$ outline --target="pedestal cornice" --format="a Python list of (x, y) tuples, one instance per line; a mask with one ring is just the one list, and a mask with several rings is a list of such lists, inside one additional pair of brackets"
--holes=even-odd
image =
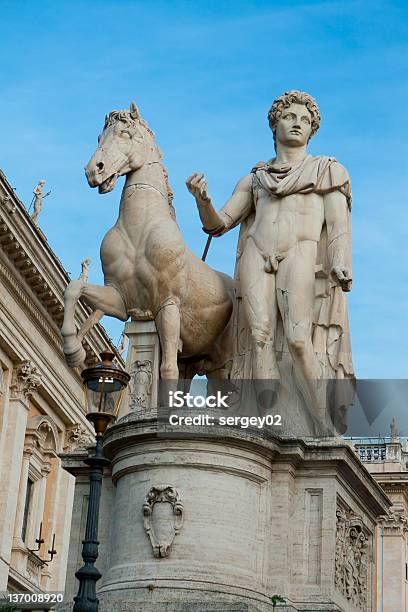
[(226, 446), (246, 449), (261, 456), (263, 460), (273, 461), (273, 470), (279, 470), (279, 464), (290, 464), (298, 470), (303, 470), (312, 475), (314, 469), (322, 470), (323, 467), (331, 470), (335, 467), (337, 474), (362, 501), (373, 517), (386, 514), (391, 504), (390, 500), (350, 447), (340, 439), (331, 438), (315, 440), (307, 440), (288, 438), (279, 438), (267, 429), (263, 429), (262, 436), (248, 428), (244, 430), (231, 427), (190, 427), (188, 432), (181, 435), (177, 428), (158, 426), (157, 419), (157, 411), (153, 410), (145, 416), (131, 413), (121, 419), (107, 430), (104, 441), (104, 452), (115, 467), (115, 457), (128, 447), (141, 442), (169, 441), (177, 442), (178, 446), (191, 442), (206, 442), (217, 447)]

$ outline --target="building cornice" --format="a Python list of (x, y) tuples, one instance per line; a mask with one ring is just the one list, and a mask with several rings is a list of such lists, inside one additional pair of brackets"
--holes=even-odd
[[(58, 352), (62, 353), (62, 339), (59, 331), (62, 323), (64, 311), (63, 299), (64, 291), (71, 279), (58, 258), (54, 253), (41, 229), (33, 223), (24, 205), (17, 196), (0, 169), (0, 249), (3, 253), (4, 261), (0, 263), (0, 274), (22, 306), (51, 341)], [(98, 324), (89, 333), (83, 343), (87, 356), (87, 364), (95, 362), (101, 350), (108, 347), (115, 352), (118, 359), (123, 361), (102, 326)], [(79, 299), (76, 316), (76, 323), (78, 330), (92, 311), (83, 301)], [(29, 288), (29, 292), (24, 291), (24, 284)], [(30, 293), (34, 299), (30, 300)]]
[(0, 277), (3, 281), (10, 292), (25, 311), (27, 311), (39, 329), (47, 336), (49, 341), (51, 341), (55, 349), (62, 354), (62, 341), (58, 332), (55, 327), (49, 324), (43, 313), (30, 298), (28, 293), (23, 290), (21, 283), (18, 282), (16, 277), (9, 268), (0, 260)]

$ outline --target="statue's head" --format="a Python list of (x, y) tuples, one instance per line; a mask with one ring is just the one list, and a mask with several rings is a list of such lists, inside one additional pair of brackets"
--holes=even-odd
[(306, 144), (319, 128), (320, 124), (320, 111), (314, 98), (307, 93), (295, 90), (287, 92), (275, 99), (268, 113), (269, 125), (273, 133), (275, 145), (280, 142), (289, 146), (302, 146)]
[(161, 155), (154, 141), (154, 134), (141, 117), (136, 104), (132, 102), (129, 110), (115, 110), (106, 116), (103, 130), (98, 139), (98, 147), (85, 169), (88, 182), (91, 187), (99, 187), (99, 193), (105, 193), (112, 191), (118, 177), (140, 168), (148, 161), (159, 159)]

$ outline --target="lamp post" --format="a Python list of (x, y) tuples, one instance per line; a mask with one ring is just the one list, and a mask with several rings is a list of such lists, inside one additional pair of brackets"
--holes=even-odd
[(94, 564), (98, 556), (98, 529), (99, 509), (103, 472), (103, 468), (110, 464), (109, 460), (103, 455), (102, 447), (104, 434), (109, 424), (115, 420), (119, 410), (121, 399), (130, 379), (129, 374), (113, 363), (114, 354), (107, 351), (100, 354), (101, 361), (91, 368), (83, 370), (81, 374), (84, 384), (87, 412), (86, 417), (94, 426), (96, 437), (96, 443), (95, 454), (85, 459), (85, 463), (90, 466), (90, 488), (85, 537), (83, 544), (82, 557), (85, 563), (75, 574), (79, 581), (78, 593), (74, 600), (73, 612), (97, 612), (99, 604), (96, 594), (96, 583), (102, 576)]

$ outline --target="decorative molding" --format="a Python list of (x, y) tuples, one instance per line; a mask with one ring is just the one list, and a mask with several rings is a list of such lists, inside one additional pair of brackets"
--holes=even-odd
[(403, 535), (408, 532), (408, 519), (403, 512), (398, 510), (396, 511), (392, 511), (387, 515), (379, 516), (378, 523), (385, 533), (385, 535)]
[(56, 457), (60, 449), (59, 434), (57, 426), (51, 417), (47, 415), (39, 415), (28, 420), (26, 430), (23, 455), (30, 460), (30, 469), (34, 472), (37, 480), (43, 477), (47, 477), (52, 468), (51, 460)]
[(5, 373), (2, 365), (0, 362), (0, 398), (3, 393), (4, 393), (5, 389)]
[(27, 573), (30, 580), (35, 583), (39, 583), (42, 568), (45, 564), (41, 560), (39, 557), (30, 551), (28, 551), (27, 558)]
[(153, 379), (153, 364), (151, 360), (135, 360), (132, 364), (130, 371), (131, 379), (129, 387), (130, 391), (130, 402), (129, 409), (132, 410), (139, 408), (147, 409), (149, 406), (149, 400), (151, 395), (151, 391)]
[(345, 598), (355, 606), (365, 611), (367, 610), (368, 575), (368, 556), (369, 540), (367, 530), (360, 516), (338, 504), (336, 512), (337, 523), (336, 530), (335, 573), (335, 585)]
[(67, 428), (65, 434), (65, 438), (63, 448), (63, 453), (72, 453), (77, 450), (84, 449), (88, 446), (95, 444), (95, 440), (93, 436), (79, 425), (79, 423), (75, 423), (75, 424)]
[[(33, 318), (41, 333), (44, 333), (51, 342), (59, 355), (65, 360), (63, 350), (62, 338), (47, 322), (47, 315), (50, 316), (50, 314), (47, 310), (47, 314), (41, 312), (35, 305), (28, 295), (22, 288), (21, 284), (19, 284), (8, 268), (0, 260), (0, 275), (6, 283), (14, 296), (23, 308), (27, 310)], [(87, 356), (85, 364), (90, 365), (97, 361), (97, 352), (93, 350), (86, 338), (83, 343)], [(61, 306), (61, 312), (63, 312), (63, 306)], [(36, 294), (37, 299), (41, 298)], [(58, 325), (58, 321), (53, 321)]]
[(5, 194), (5, 195), (1, 197), (1, 204), (5, 207), (9, 214), (13, 215), (16, 211), (17, 210), (17, 206), (9, 194)]
[(48, 461), (44, 461), (43, 465), (41, 467), (41, 476), (47, 478), (50, 473), (51, 473), (52, 467), (51, 463)]
[(14, 367), (10, 389), (10, 397), (13, 399), (26, 399), (32, 396), (41, 382), (42, 377), (36, 367), (30, 360), (25, 360), (15, 368)]
[[(183, 522), (183, 505), (176, 489), (169, 485), (158, 485), (150, 489), (143, 504), (144, 528), (150, 540), (153, 550), (154, 557), (168, 557), (170, 554), (170, 550), (175, 536), (180, 532)], [(154, 508), (157, 503), (166, 503), (170, 505), (172, 509), (167, 530), (167, 536), (162, 536), (159, 541), (154, 528)], [(161, 530), (163, 533), (163, 520), (162, 518)]]

